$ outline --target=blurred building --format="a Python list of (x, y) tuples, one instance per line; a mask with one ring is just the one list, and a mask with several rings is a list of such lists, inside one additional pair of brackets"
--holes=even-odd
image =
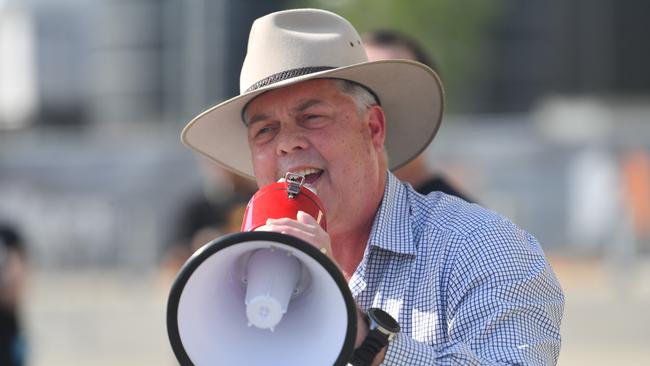
[[(22, 117), (11, 117), (16, 121), (33, 121), (30, 128), (7, 130), (5, 121), (0, 132), (0, 213), (25, 226), (35, 262), (48, 266), (95, 265), (148, 268), (156, 261), (169, 211), (178, 204), (179, 194), (201, 179), (191, 153), (178, 142), (178, 132), (187, 120), (205, 108), (238, 93), (239, 71), (245, 52), (248, 31), (253, 20), (263, 14), (301, 2), (236, 0), (0, 0), (0, 19), (7, 20), (8, 9), (20, 5), (22, 21), (12, 23), (26, 41), (0, 42), (0, 54), (12, 53), (20, 43), (26, 62), (16, 83), (24, 86)], [(534, 233), (546, 247), (560, 250), (571, 248), (571, 196), (572, 166), (583, 167), (592, 160), (570, 161), (582, 152), (596, 150), (615, 164), (629, 143), (649, 147), (647, 96), (650, 90), (650, 49), (645, 47), (647, 2), (640, 0), (531, 0), (527, 1), (503, 0), (504, 12), (497, 26), (486, 33), (483, 77), (471, 86), (464, 109), (475, 114), (467, 116), (448, 116), (429, 154), (438, 162), (459, 168), (462, 183), (485, 204), (513, 218), (518, 224)], [(18, 96), (4, 75), (0, 81), (0, 98)], [(600, 244), (577, 246), (586, 250), (599, 250)], [(10, 59), (4, 55), (0, 61), (0, 72)], [(8, 22), (2, 21), (0, 32), (6, 32)], [(0, 101), (1, 106), (19, 104)], [(24, 127), (28, 122), (10, 123)]]
[[(113, 123), (124, 123), (185, 120), (199, 110), (238, 92), (238, 74), (245, 52), (247, 32), (253, 20), (260, 15), (289, 6), (299, 6), (301, 1), (203, 0), (139, 0), (131, 1), (109, 0), (4, 0), (5, 4), (20, 4), (32, 26), (35, 53), (37, 93), (32, 102), (37, 104), (41, 124), (58, 124), (95, 123), (103, 126)], [(466, 92), (470, 101), (462, 110), (475, 113), (512, 113), (529, 111), (541, 98), (551, 95), (647, 95), (650, 83), (650, 49), (643, 47), (647, 30), (645, 16), (650, 10), (650, 4), (642, 0), (533, 0), (527, 1), (501, 0), (502, 13), (494, 27), (485, 34), (482, 76)]]
[(469, 107), (474, 112), (524, 112), (530, 110), (540, 99), (550, 95), (647, 96), (650, 92), (650, 48), (645, 46), (645, 38), (649, 31), (647, 16), (650, 12), (650, 3), (643, 0), (503, 0), (504, 14), (487, 39), (484, 72), (484, 83), (477, 89)]
[[(165, 218), (178, 203), (182, 192), (201, 179), (191, 153), (178, 144), (179, 129), (191, 116), (237, 92), (239, 68), (245, 53), (247, 32), (253, 20), (262, 14), (278, 9), (282, 2), (267, 2), (219, 0), (94, 0), (0, 0), (1, 32), (13, 41), (0, 43), (0, 54), (10, 53), (12, 58), (3, 57), (0, 71), (21, 61), (16, 52), (31, 45), (33, 69), (26, 71), (12, 67), (11, 78), (0, 79), (1, 94), (31, 104), (24, 114), (34, 122), (30, 128), (7, 130), (9, 122), (0, 124), (0, 215), (20, 224), (33, 247), (33, 260), (40, 268), (87, 267), (101, 268), (118, 266), (140, 270), (155, 267), (165, 230)], [(17, 95), (16, 87), (32, 83), (33, 98)], [(22, 38), (14, 38), (17, 29)]]
[(66, 125), (93, 124), (102, 128), (112, 124), (131, 126), (135, 123), (178, 121), (237, 92), (239, 68), (245, 54), (246, 34), (253, 20), (260, 15), (279, 9), (283, 4), (282, 0), (266, 2), (221, 0), (137, 0), (133, 1), (105, 0), (86, 1), (82, 0), (4, 0), (9, 4), (19, 4), (26, 16), (33, 20), (37, 87), (39, 98), (39, 123), (49, 125)]

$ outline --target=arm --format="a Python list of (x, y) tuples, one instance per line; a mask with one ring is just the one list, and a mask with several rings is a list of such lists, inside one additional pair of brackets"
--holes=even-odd
[(561, 289), (538, 244), (533, 237), (505, 221), (496, 221), (487, 224), (473, 233), (457, 248), (446, 285), (446, 314), (439, 314), (446, 317), (445, 342), (433, 346), (417, 341), (405, 334), (399, 335), (388, 347), (382, 365), (436, 365), (459, 364), (468, 365), (553, 364), (557, 362), (560, 345), (559, 329), (564, 300)]
[[(295, 220), (287, 218), (275, 219), (268, 219), (266, 225), (261, 226), (256, 230), (279, 232), (295, 236), (313, 245), (334, 260), (331, 256), (331, 243), (328, 235), (315, 220), (312, 216), (301, 211)], [(355, 348), (360, 346), (368, 334), (369, 330), (363, 311), (357, 307), (357, 332), (355, 342)], [(387, 348), (385, 346), (374, 359), (372, 366), (378, 366), (383, 359)]]

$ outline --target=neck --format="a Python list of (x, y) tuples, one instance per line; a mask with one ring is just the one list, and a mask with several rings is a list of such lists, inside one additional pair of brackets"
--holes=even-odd
[(333, 256), (343, 273), (348, 282), (361, 261), (369, 238), (372, 225), (372, 220), (364, 226), (363, 230), (356, 230), (331, 236)]
[(387, 177), (387, 170), (380, 170), (380, 176), (376, 190), (372, 193), (368, 192), (368, 197), (375, 197), (370, 201), (373, 202), (366, 210), (360, 210), (360, 212), (367, 212), (353, 225), (345, 224), (331, 230), (329, 233), (333, 252), (333, 257), (343, 272), (345, 277), (348, 282), (362, 259), (368, 242), (374, 221), (382, 201)]

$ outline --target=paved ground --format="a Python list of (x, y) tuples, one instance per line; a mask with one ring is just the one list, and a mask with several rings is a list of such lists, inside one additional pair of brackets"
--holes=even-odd
[(563, 345), (559, 365), (650, 365), (650, 262), (637, 263), (624, 268), (597, 260), (558, 259), (553, 259), (553, 265), (566, 293), (566, 306), (562, 327)]
[[(144, 277), (127, 276), (109, 272), (86, 272), (34, 273), (31, 278), (25, 315), (28, 321), (32, 366), (113, 366), (172, 365), (176, 364), (169, 348), (166, 334), (164, 313), (168, 282), (156, 276)], [(650, 262), (619, 270), (598, 260), (552, 258), (553, 265), (566, 291), (567, 303), (562, 330), (564, 341), (559, 365), (650, 365)]]
[(158, 279), (125, 277), (115, 273), (83, 272), (63, 273), (38, 273), (33, 275), (30, 282), (29, 301), (25, 310), (25, 317), (28, 323), (32, 366), (86, 366), (175, 365), (166, 337), (165, 318), (166, 289)]

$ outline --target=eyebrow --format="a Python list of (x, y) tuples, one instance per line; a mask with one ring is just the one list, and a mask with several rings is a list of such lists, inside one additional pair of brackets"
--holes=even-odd
[(323, 100), (317, 99), (310, 99), (300, 104), (295, 108), (294, 107), (294, 112), (303, 112), (309, 108), (315, 105), (324, 104)]
[[(303, 112), (309, 108), (316, 105), (324, 104), (323, 100), (317, 99), (310, 99), (301, 103), (292, 110), (293, 113), (299, 112), (297, 113)], [(248, 122), (244, 117), (244, 123), (246, 126), (250, 126), (255, 123), (259, 121), (265, 120), (270, 118), (269, 114), (263, 113), (253, 115)]]
[(248, 122), (244, 117), (244, 123), (246, 126), (250, 126), (255, 123), (259, 121), (269, 119), (270, 117), (269, 115), (265, 114), (255, 114)]

